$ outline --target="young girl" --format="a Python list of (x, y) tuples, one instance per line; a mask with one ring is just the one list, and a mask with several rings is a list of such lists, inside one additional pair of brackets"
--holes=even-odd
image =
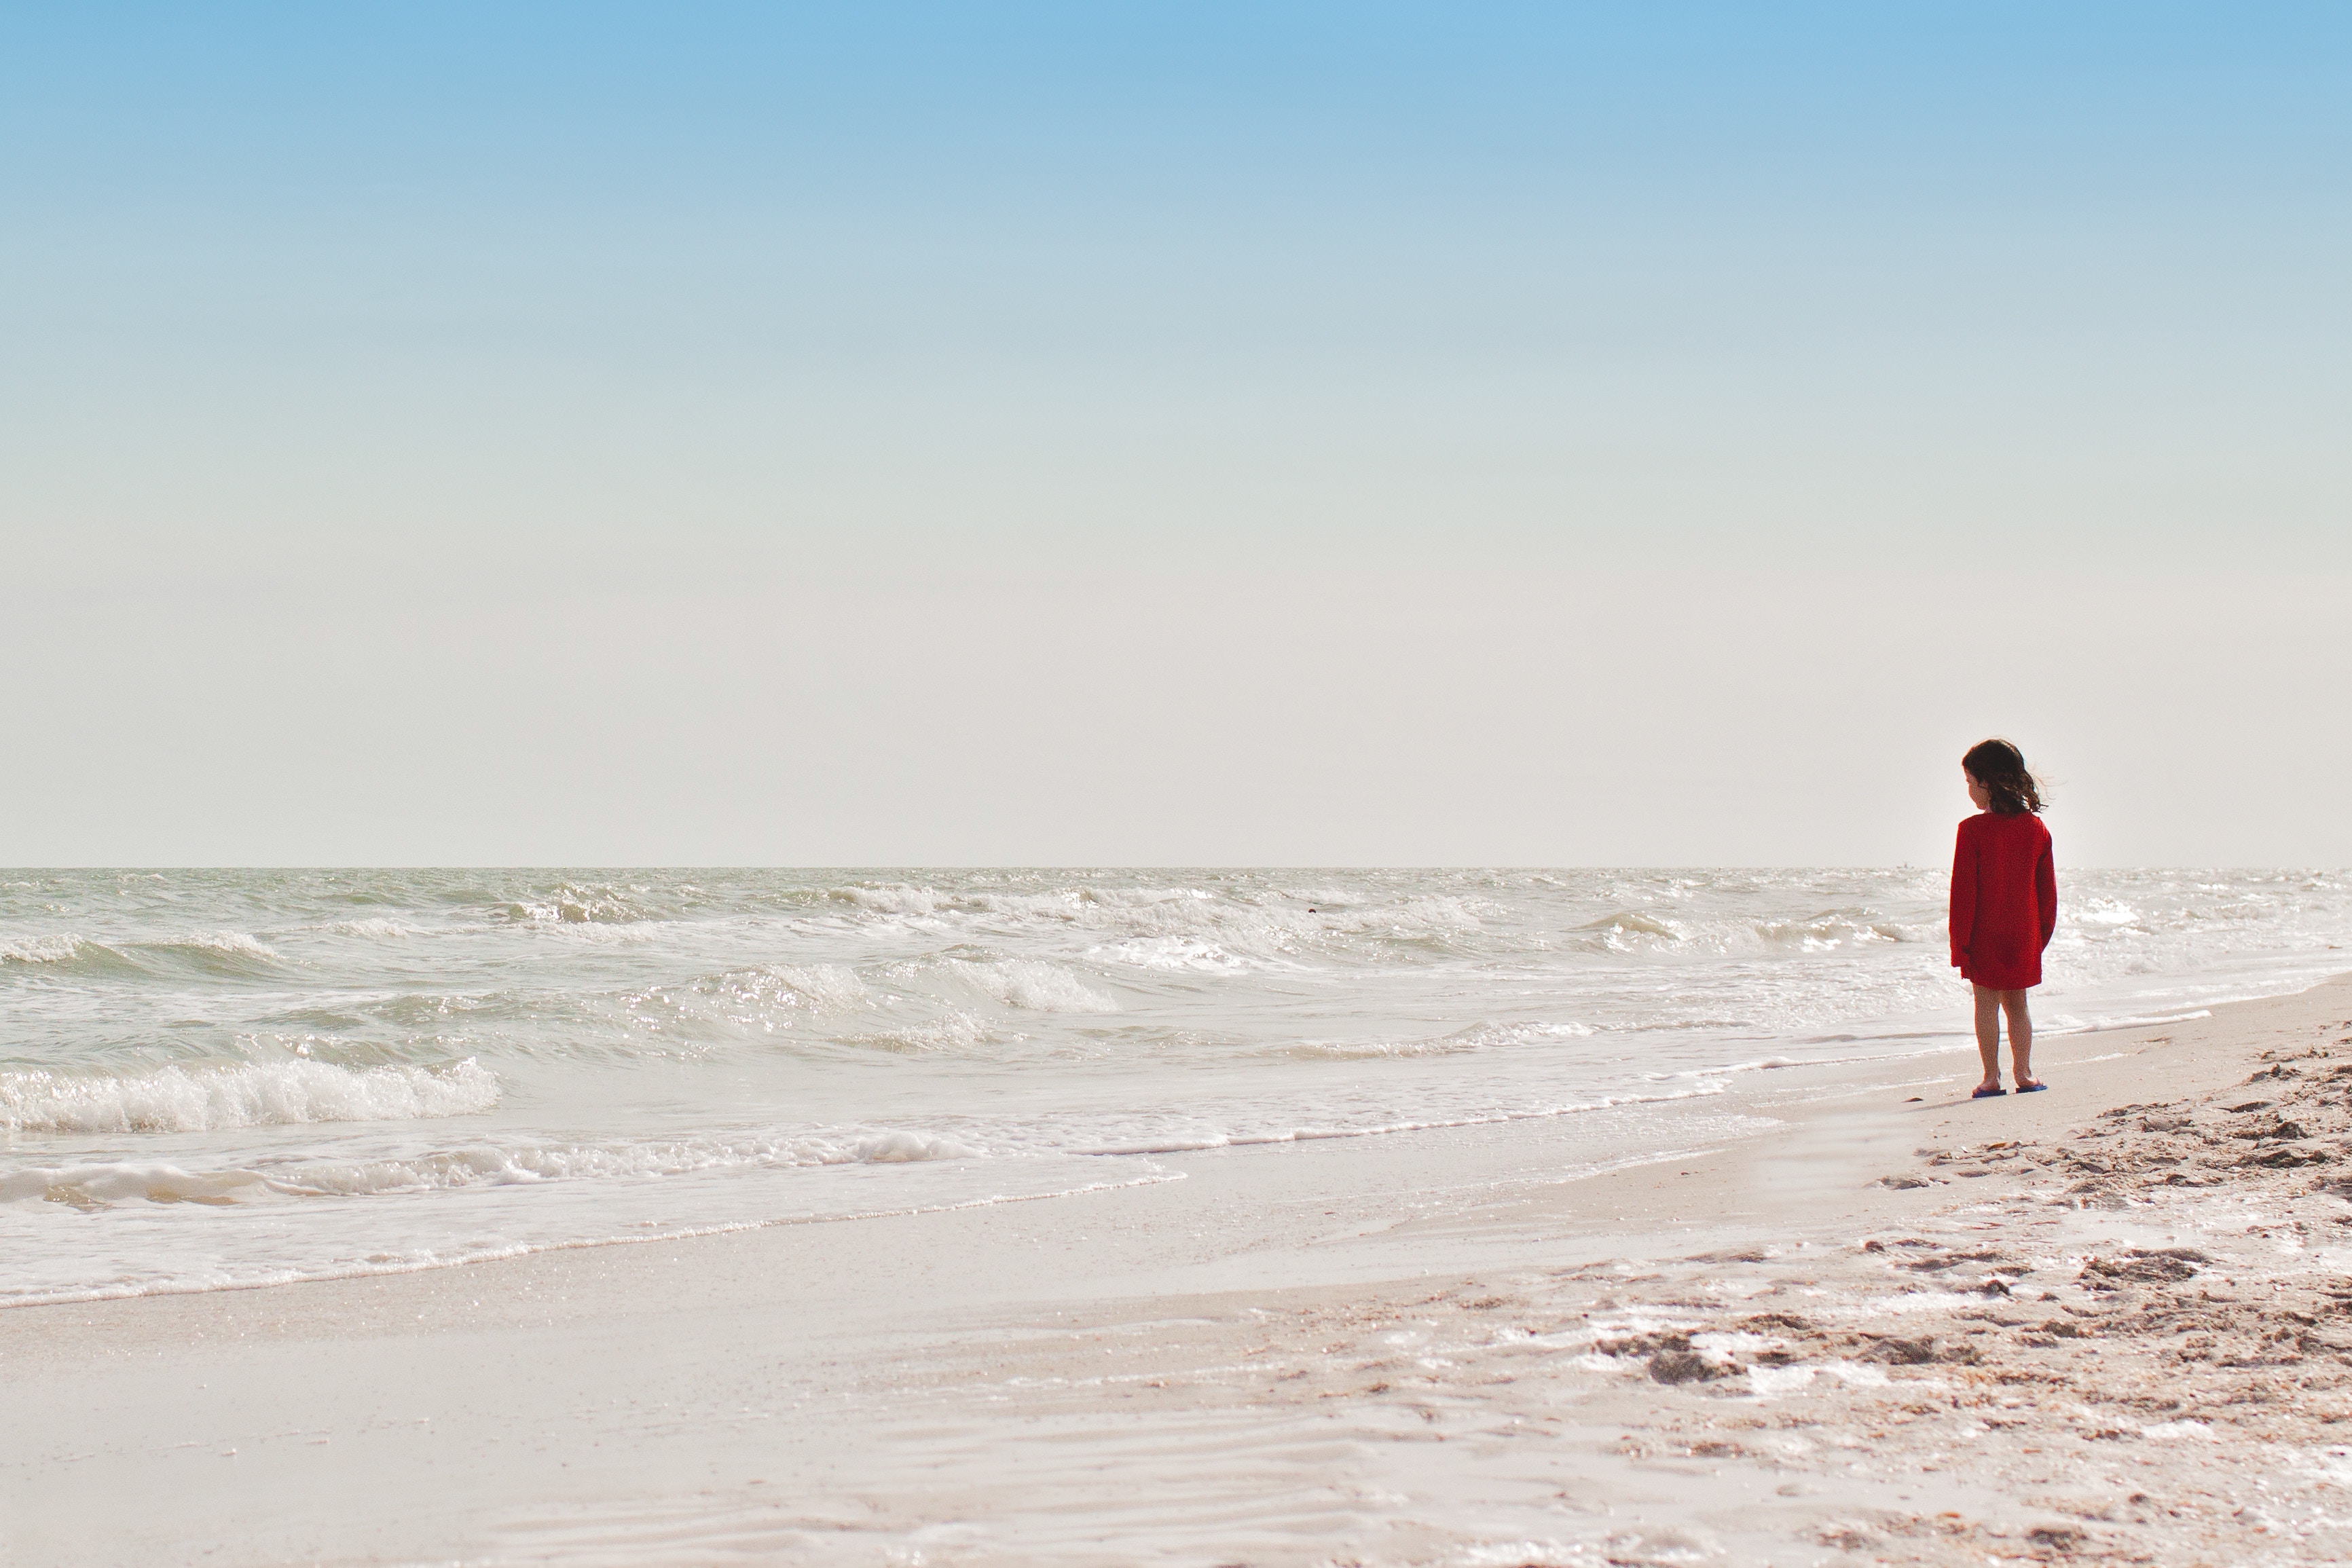
[(2043, 810), (2037, 785), (2017, 747), (2004, 740), (1988, 739), (1969, 749), (1962, 759), (1969, 797), (1980, 811), (1959, 823), (1950, 889), (1949, 928), (1952, 963), (1974, 987), (1975, 1024), (1984, 1076), (1973, 1097), (2003, 1095), (1999, 1067), (2000, 1020), (2007, 1014), (2016, 1086), (2021, 1093), (2047, 1088), (2031, 1074), (2032, 1028), (2026, 991), (2042, 980), (2041, 957), (2054, 931), (2058, 905), (2050, 832), (2037, 816)]

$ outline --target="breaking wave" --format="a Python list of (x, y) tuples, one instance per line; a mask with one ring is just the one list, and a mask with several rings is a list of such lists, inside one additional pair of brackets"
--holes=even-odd
[(525, 925), (574, 925), (628, 924), (667, 918), (668, 912), (652, 904), (642, 889), (621, 887), (607, 883), (582, 883), (567, 882), (541, 894), (510, 899), (498, 905), (495, 912), (505, 922)]
[(0, 1127), (28, 1133), (176, 1133), (274, 1124), (436, 1118), (488, 1112), (500, 1100), (497, 1077), (469, 1059), (436, 1068), (391, 1064), (357, 1070), (311, 1061), (169, 1067), (131, 1077), (80, 1076), (37, 1070), (0, 1072)]
[(798, 1009), (822, 1015), (855, 1009), (870, 1000), (870, 990), (854, 971), (843, 966), (824, 964), (803, 965), (771, 964), (757, 970), (726, 975), (708, 983), (710, 990), (728, 997)]
[(832, 902), (849, 904), (863, 912), (895, 916), (929, 916), (936, 913), (941, 900), (929, 889), (901, 884), (888, 884), (880, 886), (850, 886), (829, 890), (825, 896)]
[(429, 928), (392, 918), (383, 917), (367, 917), (332, 923), (322, 928), (330, 935), (383, 939), (394, 939), (429, 935)]
[(12, 938), (0, 937), (0, 967), (16, 967), (61, 978), (77, 974), (94, 976), (129, 976), (142, 973), (137, 959), (119, 949), (70, 933), (54, 933)]
[(281, 956), (251, 934), (230, 930), (194, 933), (180, 942), (155, 945), (156, 950), (223, 955), (277, 961)]
[(983, 995), (1009, 1008), (1046, 1012), (1110, 1012), (1118, 1010), (1118, 1003), (1110, 997), (1089, 988), (1066, 969), (1037, 960), (976, 961), (950, 960), (950, 970)]
[(58, 933), (15, 939), (0, 938), (0, 961), (25, 965), (72, 963), (86, 947), (95, 946), (70, 934)]
[[(0, 883), (0, 1301), (397, 1266), (855, 1209), (880, 1211), (1076, 1188), (1075, 1157), (1406, 1132), (1605, 1107), (1611, 1113), (1561, 1129), (1568, 1145), (1655, 1135), (1675, 1147), (1734, 1113), (1648, 1106), (1660, 1090), (1779, 1092), (1793, 1081), (1761, 1068), (1968, 1054), (1965, 989), (1943, 951), (1946, 880), (1942, 868), (1526, 872), (1157, 869), (676, 871), (633, 869), (72, 873)], [(2192, 1014), (2238, 997), (2293, 990), (2352, 966), (2352, 883), (2338, 872), (2074, 871), (2063, 876), (2044, 1029)]]
[(855, 1047), (904, 1054), (917, 1054), (966, 1051), (991, 1042), (997, 1037), (984, 1023), (966, 1013), (953, 1012), (936, 1019), (846, 1037), (843, 1043)]

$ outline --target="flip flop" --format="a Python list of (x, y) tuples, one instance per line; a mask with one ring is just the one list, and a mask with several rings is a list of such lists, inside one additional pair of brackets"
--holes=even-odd
[(2021, 1093), (2045, 1091), (2049, 1087), (2046, 1082), (2037, 1082), (2028, 1084), (2020, 1085), (2016, 1092)]
[(2007, 1090), (1997, 1087), (1984, 1087), (1980, 1086), (1972, 1091), (1971, 1098), (1981, 1098), (2001, 1096), (2008, 1093)]

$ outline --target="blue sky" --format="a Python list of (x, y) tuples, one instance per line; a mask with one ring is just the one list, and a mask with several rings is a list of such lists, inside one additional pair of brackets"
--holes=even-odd
[[(857, 600), (938, 662), (1055, 711), (1083, 699), (987, 630), (1014, 605), (1134, 602), (1140, 623), (1245, 622), (1282, 582), (1316, 605), (1363, 572), (1445, 582), (1467, 618), (1539, 580), (1566, 606), (1645, 595), (1662, 629), (1710, 603), (1715, 669), (1776, 635), (1770, 604), (1910, 596), (2012, 644), (2050, 634), (1995, 583), (2021, 565), (2048, 597), (2127, 641), (2149, 596), (2199, 583), (2271, 641), (2213, 653), (2278, 731), (2343, 674), (2342, 654), (2260, 614), (2265, 594), (2347, 574), (2352, 13), (2299, 5), (41, 6), (0, 6), (0, 462), (20, 613), (9, 655), (45, 674), (40, 734), (89, 768), (31, 785), (28, 859), (1457, 860), (1900, 859), (1916, 848), (1908, 773), (1880, 779), (1881, 815), (1695, 836), (1685, 806), (1612, 839), (1562, 827), (1555, 792), (1483, 806), (1475, 783), (1311, 804), (1333, 764), (1294, 758), (1303, 806), (1273, 824), (1246, 778), (1167, 796), (1192, 828), (1066, 832), (1086, 743), (1034, 733), (978, 769), (1013, 781), (930, 811), (918, 789), (877, 818), (862, 763), (778, 830), (754, 791), (725, 808), (662, 796), (700, 834), (644, 832), (636, 798), (583, 782), (558, 836), (446, 789), (417, 808), (423, 763), (344, 810), (301, 802), (255, 752), (302, 747), (356, 674), (284, 713), (262, 695), (184, 690), (161, 710), (150, 659), (88, 645), (101, 607), (136, 601), (191, 664), (268, 658), (231, 628), (338, 607), (409, 671), (415, 714), (467, 714), (493, 754), (514, 725), (467, 706), (501, 651), (425, 637), (425, 618), (690, 627)], [(2186, 830), (2152, 807), (2102, 859), (2352, 858), (2316, 789), (2272, 800), (2268, 836)], [(136, 837), (122, 720), (179, 724), (223, 791), (206, 810)], [(2149, 760), (2130, 740), (2179, 726), (2158, 699), (2066, 703), (2035, 666), (2012, 708), (2121, 774)], [(1688, 719), (1679, 737), (1622, 725), (1599, 738), (1676, 779), (1704, 774), (1722, 692), (1627, 661), (1608, 670)], [(603, 757), (623, 743), (588, 669), (538, 681), (533, 756)], [(761, 775), (789, 767), (720, 733), (785, 667), (717, 648), (674, 672), (739, 694), (677, 736)], [(1498, 671), (1447, 642), (1436, 670), (1529, 713), (1574, 709), (1574, 641)], [(1212, 654), (1237, 735), (1279, 732), (1281, 706), (1228, 637)], [(866, 727), (940, 722), (900, 688), (855, 693), (835, 751), (874, 756)], [(1926, 693), (1979, 678), (1946, 643), (1904, 653)], [(1514, 769), (1609, 772), (1533, 734), (1504, 747)], [(1327, 705), (1393, 730), (1373, 666)], [(1836, 745), (1874, 756), (1885, 696), (1857, 700)], [(1139, 692), (1182, 683), (1184, 665), (1125, 654)], [(1118, 778), (1157, 777), (1145, 722)], [(1197, 715), (1168, 732), (1215, 746), (1216, 720)]]

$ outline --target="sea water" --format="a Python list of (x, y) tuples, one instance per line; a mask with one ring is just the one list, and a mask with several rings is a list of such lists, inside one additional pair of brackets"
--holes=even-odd
[[(1771, 1064), (1836, 1061), (1966, 1073), (1968, 997), (1948, 960), (1940, 869), (1756, 871), (139, 871), (0, 873), (0, 1302), (65, 1300), (419, 1268), (530, 1250), (753, 1225), (1024, 1199), (1178, 1177), (1178, 1152), (1543, 1117), (1594, 1167), (1699, 1146), (1769, 1124), (1749, 1085)], [(2220, 1001), (2294, 990), (2352, 966), (2352, 876), (2332, 872), (2072, 871), (2036, 1016), (2043, 1033), (2189, 1014)]]

